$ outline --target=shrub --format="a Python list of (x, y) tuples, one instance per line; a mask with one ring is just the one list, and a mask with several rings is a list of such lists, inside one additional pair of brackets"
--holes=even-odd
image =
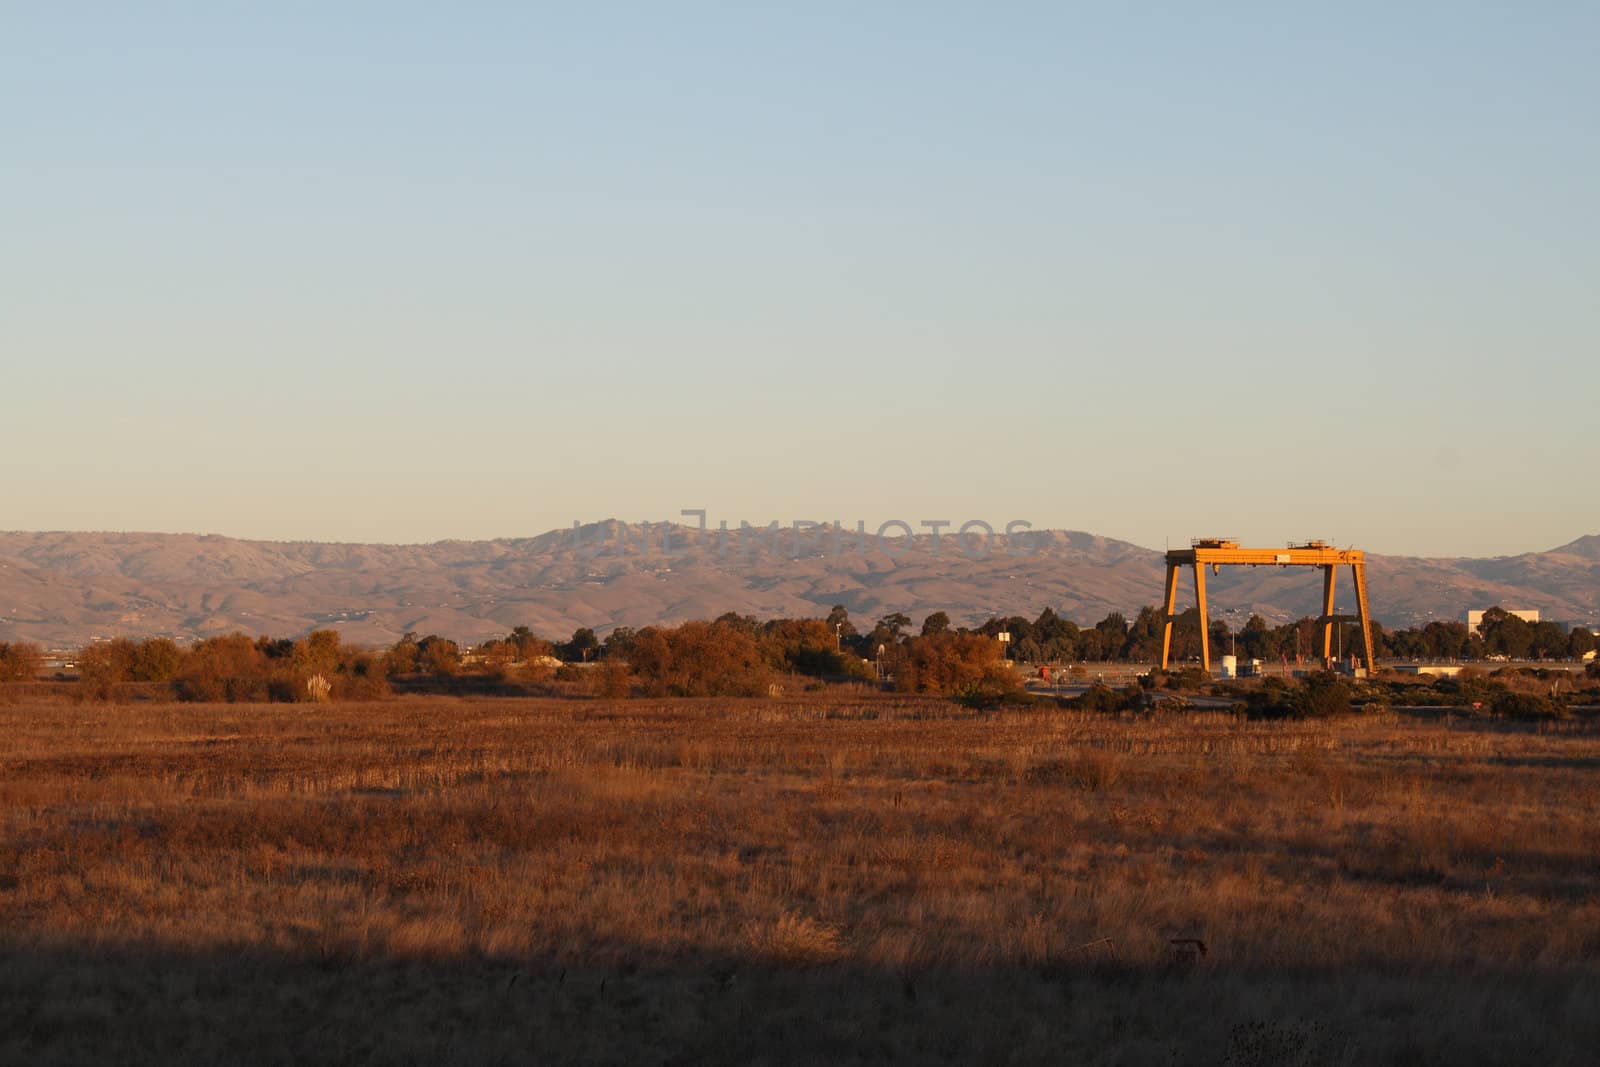
[(1295, 684), (1281, 678), (1266, 678), (1259, 688), (1247, 694), (1244, 704), (1246, 716), (1257, 719), (1274, 719), (1287, 718), (1296, 714)]
[(0, 643), (0, 681), (30, 681), (38, 675), (43, 665), (43, 657), (38, 647), (31, 644), (19, 642), (17, 643)]
[(1459, 704), (1487, 703), (1491, 701), (1495, 695), (1506, 690), (1503, 682), (1491, 679), (1479, 668), (1470, 668), (1462, 671), (1453, 678), (1442, 678), (1437, 680), (1434, 687), (1440, 693), (1453, 697)]
[(634, 682), (632, 670), (627, 662), (619, 657), (607, 657), (588, 672), (593, 678), (594, 695), (607, 699), (623, 699), (631, 694)]
[(986, 710), (1003, 706), (1027, 707), (1036, 705), (1039, 700), (1020, 686), (1013, 673), (1002, 668), (998, 672), (970, 685), (959, 688), (953, 695), (959, 704), (977, 710)]
[(130, 679), (136, 644), (129, 640), (120, 638), (105, 642), (97, 642), (78, 651), (77, 658), (80, 682), (84, 695), (95, 699), (111, 699), (118, 687)]
[(1331, 671), (1317, 671), (1302, 680), (1295, 695), (1293, 705), (1296, 712), (1301, 717), (1316, 718), (1349, 713), (1354, 695), (1353, 689), (1349, 682)]
[(459, 646), (453, 641), (430, 634), (418, 643), (418, 666), (422, 671), (441, 677), (453, 676), (459, 672), (461, 664)]
[(1190, 666), (1166, 676), (1165, 687), (1169, 689), (1180, 690), (1197, 690), (1211, 682), (1212, 678), (1202, 667)]
[(1540, 694), (1506, 691), (1495, 694), (1489, 707), (1495, 716), (1517, 719), (1537, 719), (1560, 718), (1566, 716), (1566, 708), (1558, 701)]
[(384, 661), (385, 672), (391, 676), (402, 676), (415, 673), (418, 669), (420, 657), (419, 646), (414, 633), (407, 633), (385, 653)]
[(183, 662), (183, 653), (174, 641), (163, 638), (152, 638), (139, 643), (133, 650), (129, 667), (129, 675), (132, 681), (159, 683), (168, 683), (177, 677)]
[(1060, 758), (1041, 762), (1028, 767), (1023, 776), (1025, 781), (1034, 785), (1071, 785), (1087, 791), (1098, 792), (1113, 788), (1123, 779), (1131, 761), (1126, 754), (1110, 750), (1091, 749)]
[(984, 635), (937, 632), (911, 639), (900, 648), (894, 665), (895, 687), (899, 691), (949, 694), (953, 695), (984, 688), (998, 692), (1020, 688), (1020, 681), (1002, 662), (1002, 649), (999, 643)]
[(266, 700), (270, 697), (267, 658), (257, 643), (241, 632), (200, 641), (190, 650), (176, 684), (176, 694), (180, 700), (202, 702)]
[(1109, 713), (1141, 709), (1144, 704), (1144, 691), (1137, 685), (1131, 685), (1122, 690), (1117, 690), (1099, 681), (1082, 694), (1065, 702), (1067, 706), (1082, 710)]
[(1265, 719), (1294, 718), (1318, 718), (1351, 713), (1355, 691), (1348, 681), (1333, 672), (1319, 671), (1293, 682), (1278, 678), (1266, 678), (1259, 688), (1249, 693), (1246, 699), (1246, 713), (1250, 718)]
[(755, 637), (744, 627), (730, 621), (711, 622), (691, 621), (674, 628), (647, 627), (632, 635), (625, 644), (620, 644), (614, 654), (631, 667), (648, 693), (655, 695), (688, 696), (758, 696), (767, 693), (771, 673)]
[(364, 700), (378, 699), (388, 695), (390, 691), (383, 660), (379, 657), (368, 653), (355, 653), (347, 657), (331, 679), (333, 686), (332, 695), (335, 699)]

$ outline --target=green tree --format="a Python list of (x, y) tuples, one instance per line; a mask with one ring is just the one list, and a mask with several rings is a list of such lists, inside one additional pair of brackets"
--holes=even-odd
[(1223, 619), (1212, 619), (1209, 625), (1209, 649), (1214, 663), (1223, 655), (1232, 654), (1231, 630)]
[(1079, 627), (1070, 621), (1061, 618), (1053, 609), (1046, 607), (1033, 624), (1031, 638), (1039, 650), (1039, 658), (1044, 661), (1057, 662), (1070, 662), (1078, 657)]
[(634, 628), (625, 626), (618, 626), (611, 631), (603, 641), (600, 654), (602, 658), (609, 658), (615, 655), (620, 655), (633, 639), (636, 632)]
[(593, 630), (587, 627), (577, 628), (569, 641), (556, 647), (557, 656), (567, 662), (586, 662), (595, 657), (601, 646)]
[(505, 640), (515, 651), (516, 660), (525, 662), (542, 656), (551, 655), (553, 650), (551, 643), (539, 637), (526, 625), (518, 625)]
[(849, 614), (844, 605), (834, 605), (826, 618), (825, 623), (830, 631), (836, 634), (840, 643), (848, 642), (858, 636), (857, 631), (849, 618)]
[(1150, 662), (1159, 661), (1164, 623), (1164, 613), (1161, 608), (1147, 605), (1142, 607), (1128, 631), (1123, 650), (1126, 657), (1135, 661)]
[(1424, 653), (1428, 658), (1453, 660), (1467, 657), (1470, 635), (1464, 622), (1435, 620), (1424, 626), (1421, 635)]
[(1567, 653), (1569, 642), (1568, 636), (1557, 623), (1550, 621), (1542, 621), (1532, 625), (1531, 629), (1529, 653), (1538, 660), (1563, 658)]
[(1281, 648), (1281, 639), (1260, 614), (1252, 614), (1238, 634), (1238, 648), (1241, 655), (1249, 659), (1271, 660), (1278, 658)]
[(925, 617), (920, 634), (925, 637), (948, 632), (951, 624), (948, 614), (943, 611), (937, 611)]
[(1487, 655), (1501, 655), (1513, 660), (1527, 658), (1532, 649), (1534, 638), (1533, 626), (1521, 618), (1496, 606), (1486, 610), (1478, 628)]
[(900, 612), (895, 612), (880, 618), (874, 632), (886, 632), (892, 642), (898, 643), (905, 631), (909, 629), (912, 624), (910, 617)]
[(1129, 627), (1124, 615), (1120, 612), (1113, 611), (1095, 625), (1095, 630), (1101, 633), (1105, 639), (1105, 648), (1112, 650), (1110, 654), (1114, 656), (1119, 654), (1126, 639)]

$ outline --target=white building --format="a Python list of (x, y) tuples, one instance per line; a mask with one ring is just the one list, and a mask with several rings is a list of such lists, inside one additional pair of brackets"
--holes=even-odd
[[(1466, 623), (1469, 633), (1478, 633), (1480, 624), (1487, 609), (1477, 609), (1466, 612)], [(1538, 623), (1540, 619), (1540, 612), (1536, 609), (1506, 609), (1508, 614), (1519, 618), (1531, 624)]]

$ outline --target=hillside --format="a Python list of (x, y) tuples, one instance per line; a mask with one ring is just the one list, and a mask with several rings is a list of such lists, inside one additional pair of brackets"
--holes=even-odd
[[(792, 536), (696, 540), (696, 532), (663, 524), (622, 525), (612, 521), (525, 539), (398, 545), (247, 541), (212, 535), (54, 532), (0, 532), (0, 640), (31, 640), (59, 648), (106, 636), (168, 635), (188, 639), (236, 630), (294, 636), (320, 626), (335, 626), (354, 642), (389, 643), (407, 631), (436, 632), (471, 643), (524, 624), (547, 636), (564, 636), (580, 625), (598, 630), (738, 612), (764, 617), (817, 615), (842, 602), (858, 620), (900, 610), (915, 618), (942, 609), (958, 624), (974, 624), (994, 614), (1035, 614), (1046, 606), (1083, 623), (1159, 601), (1162, 576), (1161, 552), (1082, 532), (1041, 531), (1013, 547), (1000, 540), (988, 558), (970, 558), (946, 538), (937, 551), (926, 536), (893, 557), (877, 547), (821, 536), (795, 550)], [(1549, 551), (1486, 560), (1371, 556), (1373, 611), (1388, 626), (1459, 616), (1468, 608), (1496, 604), (1539, 608), (1548, 619), (1593, 619), (1600, 610), (1600, 535), (1590, 535)], [(1318, 582), (1303, 570), (1226, 570), (1210, 582), (1213, 613), (1240, 623), (1252, 611), (1278, 621), (1317, 611)], [(1341, 576), (1341, 603), (1354, 604), (1347, 581)]]

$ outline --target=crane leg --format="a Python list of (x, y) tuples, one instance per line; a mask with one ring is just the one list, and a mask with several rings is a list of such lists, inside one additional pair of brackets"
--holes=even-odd
[(1364, 563), (1355, 563), (1351, 566), (1356, 592), (1359, 617), (1363, 639), (1363, 649), (1366, 661), (1365, 665), (1370, 675), (1376, 674), (1374, 650)]
[(1163, 636), (1160, 669), (1165, 672), (1168, 668), (1172, 631), (1175, 619), (1174, 615), (1179, 565), (1168, 563), (1165, 584)]
[(1332, 647), (1334, 622), (1333, 618), (1335, 602), (1335, 566), (1330, 564), (1324, 566), (1323, 614), (1322, 657), (1325, 668), (1331, 666)]

